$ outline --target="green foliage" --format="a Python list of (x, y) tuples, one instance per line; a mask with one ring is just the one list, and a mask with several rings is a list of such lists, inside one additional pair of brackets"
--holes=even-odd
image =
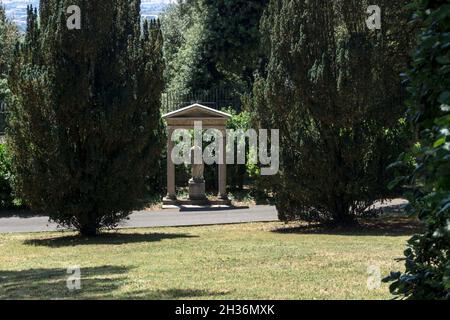
[[(17, 28), (7, 19), (5, 11), (0, 1), (0, 106), (1, 126), (0, 130), (4, 130), (4, 108), (6, 108), (6, 100), (10, 97), (10, 92), (8, 85), (7, 76), (9, 72), (14, 50), (15, 44), (18, 38)], [(13, 208), (15, 204), (12, 186), (13, 176), (11, 170), (11, 160), (6, 150), (6, 146), (4, 144), (0, 144), (0, 208), (5, 209)]]
[(0, 208), (4, 209), (8, 209), (13, 208), (15, 204), (13, 192), (12, 185), (13, 178), (11, 170), (11, 160), (6, 150), (6, 146), (4, 144), (0, 144)]
[(386, 186), (393, 176), (385, 168), (397, 158), (402, 146), (406, 145), (405, 124), (401, 120), (404, 113), (403, 100), (404, 92), (399, 75), (406, 65), (412, 42), (404, 6), (409, 1), (403, 0), (377, 2), (384, 14), (382, 30), (370, 31), (366, 25), (368, 1), (329, 1), (325, 2), (298, 0), (272, 0), (262, 22), (263, 42), (269, 49), (269, 62), (266, 70), (267, 74), (255, 83), (257, 121), (264, 127), (280, 129), (281, 164), (280, 176), (272, 179), (272, 185), (281, 219), (332, 220), (337, 223), (345, 223), (353, 220), (377, 200), (387, 198), (391, 193)]
[(18, 31), (14, 24), (6, 17), (6, 12), (0, 1), (0, 74), (3, 75), (7, 73), (13, 55), (14, 47), (16, 43), (18, 36)]
[[(250, 174), (254, 173), (254, 169), (253, 165), (248, 163), (244, 164), (235, 164), (227, 166), (227, 183), (230, 188), (235, 189), (242, 190), (246, 181)], [(247, 131), (245, 130), (251, 129), (251, 114), (247, 111), (236, 112), (232, 107), (223, 109), (224, 112), (228, 113), (233, 116), (228, 122), (227, 129), (240, 130)], [(246, 158), (248, 159), (248, 153), (253, 151), (248, 148), (246, 150)], [(235, 150), (235, 156), (237, 153), (237, 145), (234, 146)], [(248, 137), (245, 141), (248, 142)]]
[(260, 35), (259, 30), (260, 20), (264, 10), (267, 6), (268, 0), (204, 0), (206, 11), (205, 24), (208, 34), (207, 40), (212, 51), (211, 55), (217, 60), (217, 67), (218, 71), (225, 74), (234, 74), (241, 79), (248, 85), (253, 84), (253, 73), (257, 66), (260, 55)]
[(411, 152), (403, 157), (403, 164), (408, 165), (414, 157), (415, 168), (412, 174), (406, 177), (400, 176), (397, 182), (405, 182), (413, 186), (413, 190), (407, 194), (412, 210), (427, 226), (426, 232), (412, 237), (408, 242), (408, 247), (405, 252), (406, 262), (406, 269), (404, 273), (397, 272), (390, 275), (385, 281), (393, 281), (390, 287), (392, 293), (409, 299), (450, 299), (450, 140), (450, 37), (450, 1), (437, 1), (415, 0), (411, 6), (415, 11), (413, 22), (420, 26), (419, 43), (412, 56), (412, 65), (407, 74), (409, 96), (408, 105), (409, 119), (418, 132), (417, 140)]
[(187, 1), (181, 1), (176, 5), (171, 6), (164, 15), (162, 21), (165, 40), (164, 52), (168, 67), (166, 71), (167, 92), (187, 93), (203, 91), (207, 92), (219, 87), (232, 92), (240, 93), (247, 90), (253, 79), (253, 73), (257, 65), (259, 56), (259, 21), (267, 2), (266, 0), (221, 0), (217, 1), (205, 0), (191, 0)]
[[(28, 14), (28, 26), (24, 44), (18, 50), (10, 79), (12, 94), (9, 139), (18, 190), (34, 211), (48, 213), (51, 219), (62, 225), (77, 228), (83, 235), (95, 235), (101, 228), (114, 226), (129, 214), (143, 194), (146, 177), (159, 173), (159, 160), (162, 143), (162, 126), (160, 118), (160, 97), (163, 87), (162, 36), (158, 22), (140, 24), (140, 0), (116, 0), (90, 1), (86, 0), (54, 0), (41, 2), (39, 15), (30, 7)], [(66, 26), (66, 8), (70, 5), (78, 5), (82, 13), (81, 30), (69, 30)]]
[(13, 57), (14, 49), (16, 43), (18, 39), (18, 33), (17, 29), (13, 23), (7, 19), (5, 11), (0, 0), (0, 108), (5, 108), (5, 102), (7, 99), (10, 92), (8, 88), (7, 80), (7, 76), (11, 62)]
[[(162, 18), (162, 28), (165, 40), (164, 47), (164, 55), (167, 66), (165, 77), (168, 92), (172, 92), (189, 93), (205, 84), (203, 81), (209, 81), (203, 65), (198, 63), (197, 59), (200, 59), (200, 48), (199, 39), (201, 38), (203, 30), (198, 6), (196, 1), (179, 2), (177, 5), (172, 5), (164, 14)], [(196, 88), (191, 83), (197, 83)]]
[(229, 107), (224, 109), (221, 111), (228, 113), (233, 117), (228, 121), (227, 128), (230, 129), (239, 130), (237, 129), (247, 130), (251, 128), (251, 116), (249, 112), (244, 110), (244, 111), (238, 113), (238, 112), (233, 109), (233, 108)]

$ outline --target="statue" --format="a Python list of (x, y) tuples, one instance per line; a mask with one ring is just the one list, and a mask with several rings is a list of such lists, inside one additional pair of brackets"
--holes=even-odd
[(202, 159), (202, 150), (199, 146), (195, 146), (191, 148), (191, 166), (192, 166), (191, 170), (192, 180), (196, 182), (200, 182), (200, 183), (204, 182), (204, 168), (203, 159), (201, 164), (196, 164), (195, 161), (195, 154), (198, 153)]
[[(207, 200), (205, 192), (204, 167), (202, 155), (202, 150), (200, 146), (195, 146), (190, 149), (191, 161), (191, 167), (192, 165), (191, 171), (192, 177), (189, 181), (189, 199), (192, 201), (196, 201), (200, 203), (205, 203)], [(196, 158), (195, 156), (197, 153), (197, 162), (199, 162), (198, 156), (200, 156), (201, 163), (195, 163)]]

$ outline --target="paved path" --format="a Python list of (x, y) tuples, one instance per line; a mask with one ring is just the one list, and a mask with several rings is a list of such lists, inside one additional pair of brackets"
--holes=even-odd
[[(274, 206), (255, 206), (255, 207), (239, 209), (212, 209), (200, 211), (190, 211), (195, 209), (150, 211), (144, 211), (136, 212), (131, 215), (129, 220), (123, 223), (119, 228), (136, 228), (203, 225), (224, 224), (252, 222), (263, 222), (278, 221), (277, 212)], [(56, 224), (48, 223), (48, 217), (42, 216), (31, 216), (27, 213), (4, 216), (0, 213), (0, 233), (33, 232), (53, 231), (58, 230)], [(407, 201), (400, 199), (396, 199), (384, 204), (375, 203), (374, 208), (383, 208), (386, 213), (393, 215), (399, 214), (403, 215), (403, 208)]]
[[(150, 211), (144, 211), (136, 212), (131, 215), (129, 220), (123, 223), (119, 228), (140, 228), (155, 227), (207, 225), (252, 222), (261, 222), (278, 221), (277, 213), (275, 208), (271, 206), (256, 206), (256, 207), (237, 209), (216, 209), (200, 211), (191, 211), (187, 209), (186, 211), (172, 210)], [(48, 222), (48, 217), (42, 216), (32, 216), (25, 214), (19, 214), (15, 216), (0, 217), (0, 233), (34, 232), (53, 231), (58, 230), (57, 225)]]

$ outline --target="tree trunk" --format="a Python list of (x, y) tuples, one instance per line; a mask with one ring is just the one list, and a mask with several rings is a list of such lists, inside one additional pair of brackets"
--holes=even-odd
[(333, 223), (337, 225), (350, 225), (355, 223), (355, 217), (350, 212), (350, 206), (345, 203), (346, 202), (340, 199), (336, 199), (335, 202), (335, 208), (333, 211)]
[(98, 229), (95, 225), (87, 224), (86, 225), (82, 225), (79, 230), (80, 235), (88, 237), (94, 237), (98, 235)]
[(88, 237), (93, 237), (98, 235), (99, 231), (99, 225), (96, 220), (95, 218), (97, 214), (93, 212), (88, 212), (87, 214), (80, 217), (79, 227), (79, 231), (80, 235)]

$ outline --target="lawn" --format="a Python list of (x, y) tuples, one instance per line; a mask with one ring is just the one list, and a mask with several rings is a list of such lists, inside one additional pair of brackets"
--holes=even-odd
[[(112, 232), (95, 239), (80, 238), (69, 232), (22, 234), (0, 234), (0, 299), (103, 299), (107, 298), (120, 299), (391, 299), (386, 284), (375, 290), (367, 289), (367, 269), (369, 265), (379, 266), (383, 276), (391, 270), (403, 270), (403, 263), (394, 260), (402, 255), (406, 240), (418, 228), (416, 224), (400, 217), (387, 221), (369, 220), (362, 229), (336, 231), (298, 224), (266, 223), (178, 228), (131, 229)], [(81, 266), (81, 290), (69, 291), (66, 286), (67, 268), (75, 265)]]

